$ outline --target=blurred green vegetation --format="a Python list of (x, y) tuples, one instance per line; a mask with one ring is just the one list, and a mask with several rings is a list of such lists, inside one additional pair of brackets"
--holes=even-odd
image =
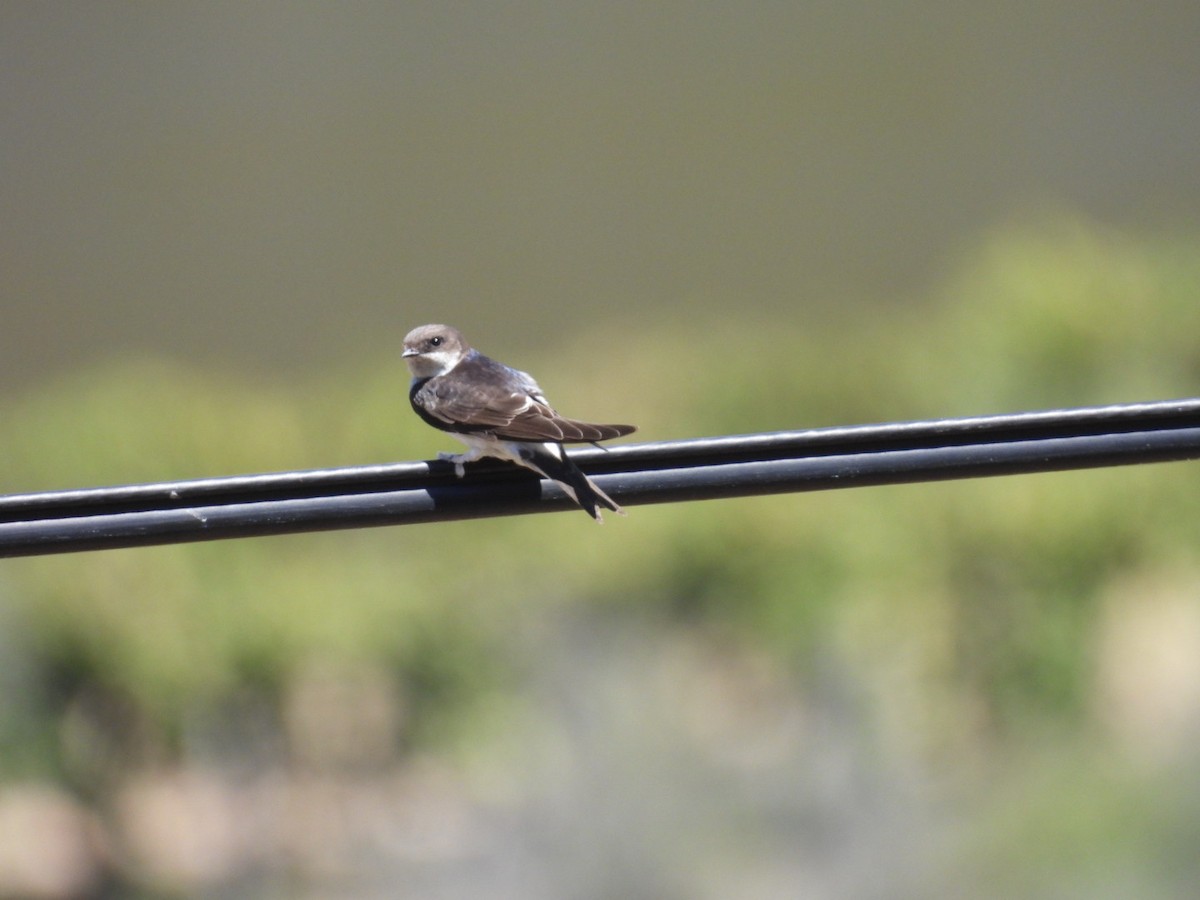
[[(107, 738), (123, 758), (170, 757), (186, 745), (189, 722), (252, 691), (271, 708), (290, 679), (316, 659), (382, 666), (397, 676), (408, 710), (402, 739), (408, 747), (458, 747), (512, 712), (508, 690), (560, 616), (587, 609), (718, 635), (768, 650), (803, 681), (833, 657), (857, 673), (882, 740), (924, 759), (975, 759), (1032, 733), (1096, 727), (1098, 631), (1116, 585), (1156, 572), (1173, 589), (1189, 593), (1200, 570), (1200, 518), (1193, 465), (1158, 466), (640, 508), (600, 529), (579, 513), (6, 561), (0, 571), (9, 687), (0, 726), (5, 776), (31, 772), (84, 782), (105, 763), (69, 757), (59, 732), (80, 692), (100, 692), (121, 713)], [(1063, 217), (1011, 226), (975, 250), (930, 298), (902, 305), (854, 306), (838, 317), (808, 320), (802, 295), (786, 320), (693, 320), (682, 307), (655, 333), (588, 332), (535, 358), (508, 360), (536, 372), (564, 413), (642, 424), (641, 438), (656, 439), (1190, 396), (1200, 388), (1200, 237), (1136, 238)], [(5, 404), (0, 486), (8, 492), (425, 458), (448, 445), (407, 409), (405, 372), (397, 355), (315, 375), (308, 383), (270, 387), (154, 361), (125, 361), (71, 376)], [(432, 314), (410, 311), (397, 318), (396, 337)]]

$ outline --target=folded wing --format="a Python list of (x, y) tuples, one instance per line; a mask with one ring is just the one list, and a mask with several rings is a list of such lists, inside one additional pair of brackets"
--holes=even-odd
[(529, 376), (487, 360), (480, 360), (486, 367), (496, 366), (504, 369), (503, 373), (488, 371), (485, 377), (436, 377), (429, 380), (414, 393), (412, 399), (430, 415), (459, 431), (491, 433), (501, 438), (523, 441), (589, 442), (606, 440), (632, 433), (636, 427), (628, 425), (587, 423), (562, 417), (547, 403), (536, 383)]

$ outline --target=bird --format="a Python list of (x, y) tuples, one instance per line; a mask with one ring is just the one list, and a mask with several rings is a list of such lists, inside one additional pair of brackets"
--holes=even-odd
[(402, 355), (412, 376), (409, 397), (413, 409), (424, 422), (457, 438), (469, 447), (465, 454), (439, 453), (439, 459), (453, 463), (457, 477), (465, 477), (464, 464), (486, 457), (507, 460), (558, 483), (569, 496), (595, 520), (603, 524), (602, 506), (622, 516), (625, 512), (572, 462), (562, 446), (566, 443), (596, 443), (633, 433), (637, 427), (623, 424), (593, 424), (563, 417), (551, 406), (533, 376), (489, 358), (472, 347), (457, 328), (442, 324), (429, 324), (412, 329), (404, 338)]

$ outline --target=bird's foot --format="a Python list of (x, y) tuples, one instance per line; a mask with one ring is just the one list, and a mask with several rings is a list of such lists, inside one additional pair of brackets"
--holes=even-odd
[(456, 476), (461, 479), (465, 476), (465, 463), (477, 460), (480, 457), (472, 451), (465, 453), (457, 454), (446, 452), (438, 452), (438, 460), (449, 462), (454, 465)]

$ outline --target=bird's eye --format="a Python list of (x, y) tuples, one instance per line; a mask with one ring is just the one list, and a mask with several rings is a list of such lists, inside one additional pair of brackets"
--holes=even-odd
[(443, 338), (440, 336), (436, 336), (429, 339), (429, 344), (434, 347), (440, 346), (443, 342)]

